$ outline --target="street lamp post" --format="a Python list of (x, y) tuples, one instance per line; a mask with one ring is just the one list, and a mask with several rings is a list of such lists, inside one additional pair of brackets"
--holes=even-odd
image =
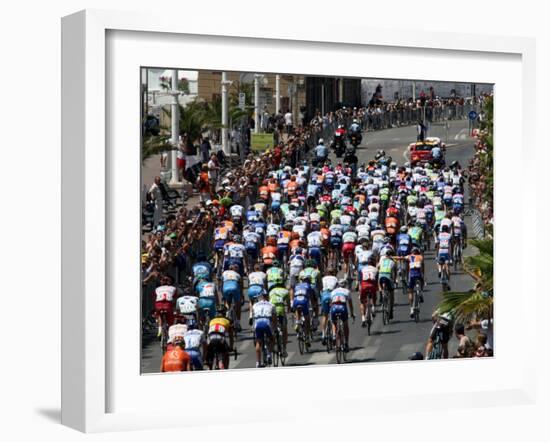
[(177, 166), (177, 149), (179, 142), (179, 108), (178, 97), (179, 93), (178, 88), (178, 70), (172, 70), (172, 89), (169, 93), (172, 95), (171, 112), (171, 143), (173, 148), (170, 157), (171, 179), (170, 184), (175, 184), (179, 183), (179, 180)]
[(255, 74), (254, 77), (254, 133), (259, 133), (260, 119), (260, 108), (259, 110), (260, 105), (259, 101), (260, 85), (260, 81), (265, 77), (261, 74)]
[(230, 155), (230, 150), (228, 142), (228, 86), (230, 86), (232, 82), (227, 80), (227, 72), (222, 72), (221, 90), (222, 100), (222, 122), (221, 120), (222, 127), (221, 131), (222, 137), (222, 149), (225, 155)]
[(278, 115), (280, 111), (280, 76), (278, 73), (275, 78), (276, 82), (276, 86), (275, 109), (275, 114)]

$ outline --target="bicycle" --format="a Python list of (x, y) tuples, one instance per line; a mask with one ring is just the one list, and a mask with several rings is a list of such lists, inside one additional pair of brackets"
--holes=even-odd
[(353, 274), (355, 270), (355, 267), (351, 257), (347, 266), (347, 270), (346, 277), (348, 290), (352, 291), (352, 286), (354, 278), (353, 279)]
[(163, 355), (166, 351), (168, 340), (168, 336), (169, 338), (168, 331), (169, 327), (167, 319), (167, 311), (165, 310), (161, 310), (160, 315), (161, 321), (162, 319), (162, 325), (160, 341), (160, 345), (162, 353)]
[(269, 357), (269, 351), (267, 341), (263, 335), (260, 341), (261, 355), (261, 367), (268, 367), (272, 365), (273, 363), (273, 358), (270, 362), (268, 355)]
[(384, 325), (388, 325), (390, 321), (391, 312), (392, 308), (390, 295), (385, 283), (384, 281), (382, 288), (381, 300), (382, 302), (382, 313), (383, 323)]
[(398, 274), (397, 278), (400, 282), (403, 294), (406, 295), (407, 293), (407, 265), (404, 259), (399, 261), (398, 270)]
[(306, 335), (305, 328), (305, 318), (302, 311), (302, 307), (298, 307), (299, 319), (295, 321), (296, 327), (296, 332), (299, 352), (302, 356), (306, 351), (309, 351), (309, 339), (310, 337)]
[(326, 345), (327, 354), (328, 352), (329, 354), (333, 347), (333, 336), (332, 325), (332, 321), (329, 314), (329, 316), (326, 321), (325, 327), (324, 334), (326, 342), (325, 347)]
[(442, 287), (443, 292), (446, 292), (450, 290), (449, 280), (448, 273), (448, 267), (447, 262), (446, 264), (442, 266), (442, 268), (440, 280)]
[(237, 358), (237, 351), (236, 347), (237, 337), (237, 331), (235, 326), (236, 318), (236, 314), (234, 309), (234, 305), (232, 304), (226, 314), (226, 318), (230, 320), (231, 324), (231, 331), (232, 339), (234, 347), (233, 351), (235, 361)]
[(439, 330), (438, 330), (435, 336), (432, 349), (428, 355), (428, 359), (442, 359), (443, 349), (442, 338), (441, 333), (443, 333)]
[(346, 362), (345, 341), (344, 324), (340, 313), (336, 313), (336, 322), (335, 326), (336, 330), (335, 337), (335, 341), (336, 359), (338, 364), (341, 364), (342, 362)]
[(417, 280), (414, 287), (413, 298), (413, 306), (414, 320), (417, 324), (419, 322), (420, 314), (419, 316), (420, 308), (420, 300), (422, 288), (421, 287), (420, 281)]
[(281, 362), (281, 366), (285, 365), (286, 358), (285, 353), (285, 346), (283, 342), (283, 335), (281, 327), (283, 326), (283, 318), (278, 316), (277, 322), (277, 326), (275, 330), (275, 350), (273, 353), (273, 364), (276, 368)]
[(459, 266), (459, 263), (462, 264), (462, 236), (460, 236), (455, 240), (455, 244), (453, 252), (453, 266), (455, 271), (457, 271)]

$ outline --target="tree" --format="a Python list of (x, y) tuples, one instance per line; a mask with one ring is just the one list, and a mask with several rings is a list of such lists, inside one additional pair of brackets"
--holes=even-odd
[(471, 320), (481, 318), (492, 318), (493, 314), (493, 238), (486, 238), (479, 240), (470, 240), (469, 243), (478, 249), (479, 253), (477, 255), (465, 258), (464, 263), (464, 269), (469, 276), (474, 280), (474, 289), (464, 292), (447, 292), (442, 294), (442, 299), (437, 308), (438, 313), (450, 313), (456, 321), (466, 323)]

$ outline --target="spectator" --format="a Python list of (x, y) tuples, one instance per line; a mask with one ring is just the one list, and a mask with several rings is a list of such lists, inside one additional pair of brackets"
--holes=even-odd
[(208, 158), (210, 157), (211, 145), (208, 137), (204, 137), (200, 146), (201, 160), (201, 162), (205, 164), (208, 162)]
[(210, 184), (211, 192), (212, 196), (216, 193), (216, 189), (219, 173), (220, 167), (218, 159), (216, 154), (212, 154), (208, 163), (208, 176)]
[(417, 141), (423, 141), (425, 140), (426, 132), (426, 127), (421, 120), (419, 120), (417, 126)]
[(149, 198), (154, 204), (154, 210), (152, 226), (153, 229), (157, 228), (163, 215), (163, 200), (161, 190), (160, 188), (161, 180), (159, 176), (154, 177), (154, 182), (149, 190)]
[(210, 199), (210, 185), (208, 172), (209, 170), (207, 164), (203, 164), (199, 175), (196, 182), (196, 185), (200, 195), (200, 201), (205, 202)]
[(463, 324), (457, 323), (454, 329), (456, 338), (460, 341), (458, 346), (456, 355), (453, 357), (458, 358), (466, 358), (473, 357), (474, 353), (474, 345), (470, 338), (465, 334), (465, 328)]
[(289, 109), (287, 109), (287, 111), (284, 116), (284, 120), (286, 128), (286, 132), (289, 137), (292, 132), (293, 124), (293, 116)]

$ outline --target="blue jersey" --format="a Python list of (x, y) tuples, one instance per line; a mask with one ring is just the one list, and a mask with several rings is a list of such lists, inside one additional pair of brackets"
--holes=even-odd
[(318, 190), (318, 186), (315, 184), (308, 184), (307, 191), (307, 195), (310, 196), (314, 196), (317, 194)]
[(411, 236), (406, 233), (399, 233), (397, 236), (397, 244), (398, 252), (407, 254), (410, 252), (411, 244)]
[(197, 279), (209, 279), (212, 272), (212, 267), (209, 262), (202, 261), (201, 262), (194, 264), (192, 268), (193, 276)]
[(303, 283), (296, 284), (294, 290), (294, 298), (303, 298), (310, 299), (314, 293), (314, 292), (310, 284), (308, 283), (303, 282)]

